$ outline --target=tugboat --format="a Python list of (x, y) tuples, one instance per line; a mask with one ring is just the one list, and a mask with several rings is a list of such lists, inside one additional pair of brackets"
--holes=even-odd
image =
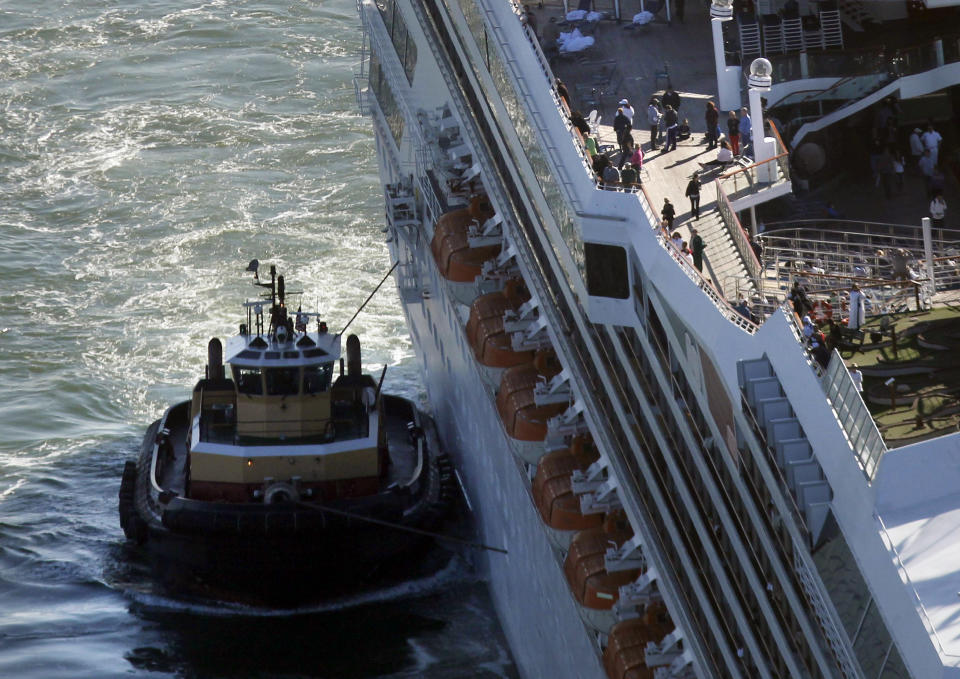
[(145, 546), (158, 573), (167, 585), (300, 601), (311, 595), (331, 596), (393, 573), (404, 572), (433, 543), (433, 532), (449, 513), (456, 486), (449, 459), (441, 452), (433, 421), (406, 399), (381, 393), (385, 370), (378, 381), (362, 372), (360, 342), (354, 334), (346, 339), (346, 372), (341, 354), (341, 334), (331, 334), (318, 314), (288, 311), (284, 277), (271, 265), (269, 283), (259, 282), (257, 259), (246, 268), (254, 273), (255, 284), (268, 289), (263, 298), (244, 303), (246, 320), (224, 348), (217, 337), (209, 341), (206, 374), (194, 387), (191, 399), (172, 406), (146, 430), (138, 459), (125, 462), (119, 498), (120, 525), (129, 541)]

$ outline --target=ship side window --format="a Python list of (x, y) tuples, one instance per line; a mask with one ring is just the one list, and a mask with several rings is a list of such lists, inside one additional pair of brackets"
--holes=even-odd
[(325, 392), (329, 389), (332, 377), (333, 369), (333, 363), (326, 363), (321, 365), (317, 365), (305, 366), (303, 376), (305, 394), (313, 394)]
[(262, 377), (260, 368), (237, 367), (233, 367), (234, 379), (237, 385), (238, 393), (245, 394), (261, 395), (263, 391)]
[(299, 368), (295, 367), (284, 367), (282, 368), (270, 368), (265, 371), (267, 395), (293, 395), (299, 393)]
[(405, 21), (401, 12), (397, 6), (395, 0), (376, 0), (386, 30), (391, 39), (400, 62), (403, 66), (409, 83), (412, 83), (417, 57), (416, 46), (407, 29)]
[(588, 294), (592, 296), (597, 296), (624, 299), (629, 298), (629, 276), (626, 251), (624, 247), (587, 242), (583, 244), (586, 263), (586, 279)]

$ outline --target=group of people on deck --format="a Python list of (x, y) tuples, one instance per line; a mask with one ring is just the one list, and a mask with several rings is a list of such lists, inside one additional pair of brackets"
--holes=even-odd
[[(795, 314), (801, 318), (801, 329), (803, 337), (815, 360), (824, 368), (829, 361), (831, 348), (836, 345), (841, 332), (840, 327), (832, 316), (833, 312), (828, 302), (812, 302), (799, 280), (795, 280), (787, 297), (792, 304)], [(866, 297), (857, 283), (853, 282), (848, 293), (848, 315), (845, 326), (850, 330), (860, 330), (865, 323), (866, 305)], [(815, 320), (812, 316), (818, 306), (827, 308), (829, 315), (825, 315)], [(829, 336), (819, 327), (818, 323), (828, 325)]]

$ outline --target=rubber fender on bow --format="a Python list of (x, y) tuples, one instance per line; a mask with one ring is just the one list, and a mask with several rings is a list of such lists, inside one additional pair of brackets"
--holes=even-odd
[(119, 502), (118, 507), (121, 527), (126, 538), (139, 544), (146, 539), (146, 525), (137, 512), (135, 505), (135, 497), (137, 473), (137, 463), (132, 460), (127, 460), (124, 466), (119, 493)]

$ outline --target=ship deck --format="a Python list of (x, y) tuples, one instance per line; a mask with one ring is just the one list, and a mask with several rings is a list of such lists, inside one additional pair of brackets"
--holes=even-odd
[[(684, 191), (693, 172), (715, 157), (704, 142), (706, 100), (717, 102), (717, 86), (708, 3), (686, 3), (685, 21), (667, 23), (662, 9), (653, 22), (639, 28), (627, 28), (631, 16), (640, 11), (640, 0), (622, 1), (622, 15), (628, 19), (620, 24), (608, 19), (597, 22), (594, 29), (595, 45), (580, 55), (561, 56), (551, 61), (554, 72), (566, 84), (571, 96), (571, 108), (586, 115), (595, 108), (600, 116), (599, 139), (601, 145), (616, 146), (616, 137), (611, 125), (620, 99), (627, 98), (635, 108), (634, 136), (645, 153), (641, 177), (645, 192), (658, 212), (667, 197), (676, 207), (675, 229), (689, 243), (691, 226), (696, 226), (707, 245), (704, 271), (729, 301), (737, 300), (736, 278), (744, 278), (745, 270), (724, 232), (717, 209), (716, 193), (711, 185), (718, 172), (709, 172), (702, 177), (700, 219), (693, 220)], [(825, 207), (832, 203), (845, 218), (853, 221), (919, 226), (921, 218), (929, 215), (929, 204), (923, 179), (917, 172), (907, 170), (902, 191), (887, 199), (870, 174), (868, 156), (854, 157), (837, 170), (837, 179), (802, 195), (795, 187), (794, 196), (778, 205), (758, 207), (758, 223), (788, 220), (790, 214), (801, 214), (806, 218), (826, 217)], [(651, 151), (645, 111), (651, 95), (661, 95), (668, 81), (662, 73), (669, 72), (669, 82), (681, 96), (680, 119), (688, 118), (693, 135), (671, 152)], [(536, 16), (539, 34), (551, 17), (563, 20), (563, 4), (527, 5)], [(948, 172), (944, 195), (948, 206), (960, 206), (960, 180)], [(616, 63), (616, 74), (598, 99), (590, 93), (601, 72)], [(937, 296), (933, 301), (957, 303), (960, 292), (948, 291)], [(960, 219), (948, 210), (946, 228), (960, 226)], [(912, 128), (911, 123), (902, 130), (904, 141)], [(723, 130), (726, 111), (721, 111), (721, 126)], [(951, 130), (941, 130), (949, 142)], [(745, 91), (742, 104), (747, 104)]]
[[(878, 529), (891, 551), (891, 556), (904, 584), (914, 595), (918, 613), (945, 665), (955, 668), (960, 667), (960, 578), (957, 573), (957, 564), (960, 559), (960, 542), (955, 538), (960, 524), (960, 498), (956, 491), (960, 481), (957, 449), (955, 444), (949, 452), (934, 448), (902, 449), (888, 453), (876, 485)], [(955, 460), (953, 464), (944, 464), (945, 452)]]

